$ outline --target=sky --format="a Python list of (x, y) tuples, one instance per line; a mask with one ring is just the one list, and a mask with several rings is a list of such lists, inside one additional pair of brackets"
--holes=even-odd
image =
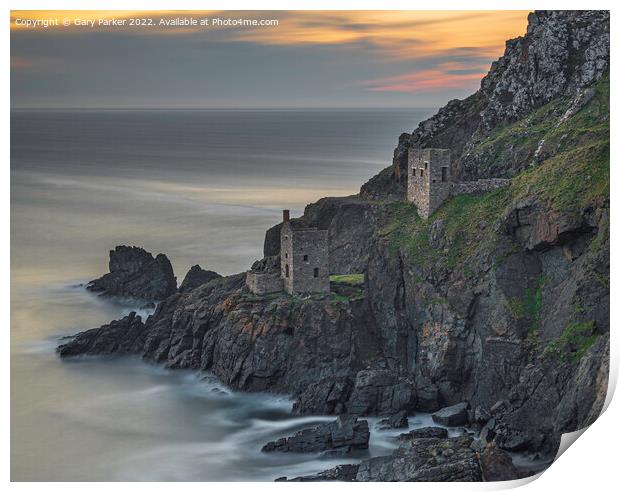
[[(436, 108), (455, 98), (463, 98), (477, 90), (491, 63), (503, 54), (506, 40), (525, 34), (527, 11), (151, 11), (11, 11), (11, 108), (336, 108)], [(231, 21), (244, 21), (245, 25), (230, 25)]]

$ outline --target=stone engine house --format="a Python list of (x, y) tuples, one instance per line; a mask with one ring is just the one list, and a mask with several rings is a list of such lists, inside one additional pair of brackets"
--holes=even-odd
[(407, 194), (408, 200), (416, 204), (420, 216), (426, 220), (451, 194), (451, 184), (450, 153), (448, 149), (427, 149), (411, 148), (408, 155), (408, 181)]
[(284, 290), (290, 294), (324, 292), (330, 292), (329, 266), (328, 231), (315, 228), (297, 227), (290, 221), (289, 210), (283, 210), (283, 225), (281, 231), (281, 276), (283, 280)]
[(483, 179), (474, 181), (458, 182), (453, 180), (452, 174), (450, 153), (450, 149), (423, 148), (410, 148), (408, 154), (408, 169), (407, 200), (416, 204), (420, 218), (427, 219), (441, 206), (443, 202), (451, 196), (467, 193), (483, 192), (509, 185), (510, 179), (497, 178)]
[(330, 292), (329, 264), (328, 231), (315, 228), (304, 227), (290, 221), (290, 214), (289, 210), (283, 210), (283, 221), (280, 238), (280, 254), (279, 263), (277, 257), (268, 257), (255, 263), (251, 270), (246, 273), (246, 284), (251, 292), (261, 295), (285, 290), (289, 294)]

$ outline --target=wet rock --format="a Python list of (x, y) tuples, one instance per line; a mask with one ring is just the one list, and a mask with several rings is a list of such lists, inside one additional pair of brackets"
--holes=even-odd
[(338, 481), (351, 482), (355, 481), (359, 465), (355, 464), (343, 464), (327, 470), (325, 470), (316, 474), (298, 477), (291, 479), (287, 479), (287, 477), (282, 477), (275, 480), (276, 481), (302, 482), (325, 481)]
[(468, 409), (469, 405), (468, 402), (461, 402), (461, 403), (448, 407), (446, 407), (432, 414), (433, 421), (439, 424), (449, 426), (460, 426), (468, 424)]
[(337, 450), (345, 454), (355, 450), (367, 449), (370, 434), (367, 421), (348, 416), (340, 416), (337, 420), (311, 428), (304, 429), (289, 437), (285, 437), (268, 443), (262, 448), (262, 452), (280, 452), (313, 453)]
[(511, 456), (506, 452), (501, 450), (494, 446), (487, 446), (480, 454), (479, 459), (483, 477), (485, 481), (501, 481), (514, 480), (524, 477), (514, 465)]
[(193, 265), (187, 273), (179, 288), (179, 292), (188, 292), (214, 279), (221, 278), (221, 275), (213, 271), (203, 269), (198, 265)]
[(407, 428), (408, 424), (407, 411), (401, 411), (385, 419), (380, 420), (378, 423), (378, 427), (381, 429), (392, 429)]
[(494, 440), (496, 434), (494, 430), (496, 425), (495, 419), (490, 419), (482, 428), (480, 432), (480, 440), (485, 443), (490, 442)]
[(109, 273), (88, 283), (87, 289), (94, 292), (100, 292), (105, 295), (117, 296), (131, 298), (153, 300), (161, 300), (175, 293), (177, 289), (176, 281), (171, 264), (165, 254), (159, 254), (154, 258), (152, 254), (139, 247), (131, 246), (117, 246), (114, 250), (110, 250)]
[(491, 419), (491, 415), (489, 411), (483, 407), (481, 406), (477, 406), (474, 411), (473, 416), (473, 421), (476, 423), (480, 424), (484, 424)]
[(62, 358), (83, 355), (133, 354), (141, 352), (146, 334), (145, 326), (140, 317), (135, 312), (131, 312), (128, 316), (93, 329), (81, 332), (67, 342), (58, 346), (56, 350)]
[(304, 389), (298, 397), (293, 407), (293, 413), (302, 414), (341, 414), (346, 412), (346, 405), (353, 388), (353, 381), (349, 378), (343, 377), (341, 378), (326, 378), (320, 381), (311, 383)]
[(448, 433), (447, 429), (440, 427), (434, 427), (430, 426), (413, 430), (399, 435), (399, 440), (408, 440), (420, 438), (448, 438)]
[(405, 442), (389, 456), (373, 458), (361, 462), (356, 477), (356, 481), (482, 481), (482, 475), (479, 463), (475, 452), (470, 446), (472, 439), (468, 437), (441, 439), (436, 438), (416, 439)]
[(366, 415), (370, 414), (387, 415), (396, 413), (403, 410), (410, 411), (415, 407), (415, 391), (413, 385), (409, 382), (396, 376), (393, 371), (385, 369), (372, 369), (358, 372), (355, 383), (348, 405), (349, 413), (357, 415)]

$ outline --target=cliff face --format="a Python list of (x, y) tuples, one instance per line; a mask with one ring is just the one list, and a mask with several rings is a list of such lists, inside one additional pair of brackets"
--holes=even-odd
[[(609, 16), (605, 12), (538, 12), (530, 15), (527, 35), (507, 43), (505, 55), (493, 65), (477, 93), (462, 101), (452, 101), (410, 135), (401, 135), (393, 164), (362, 187), (360, 196), (324, 199), (307, 207), (300, 221), (329, 230), (331, 270), (336, 273), (366, 273), (365, 288), (339, 286), (333, 294), (303, 298), (277, 294), (259, 297), (248, 294), (241, 275), (213, 280), (193, 291), (169, 296), (146, 322), (132, 318), (81, 334), (60, 349), (62, 356), (84, 353), (142, 353), (146, 359), (173, 367), (208, 369), (236, 389), (285, 391), (297, 397), (297, 413), (390, 414), (400, 410), (430, 411), (465, 400), (470, 402), (471, 422), (481, 428), (485, 437), (505, 449), (555, 452), (561, 433), (587, 426), (598, 416), (605, 398), (609, 360)], [(420, 220), (414, 205), (403, 202), (407, 153), (410, 146), (450, 147), (461, 178), (512, 176), (511, 186), (487, 193), (452, 197), (427, 220)], [(265, 235), (265, 256), (276, 257), (279, 252), (279, 225)]]

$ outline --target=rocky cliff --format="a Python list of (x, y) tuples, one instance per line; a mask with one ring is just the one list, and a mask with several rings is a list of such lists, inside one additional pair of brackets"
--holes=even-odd
[(91, 281), (86, 288), (94, 292), (99, 292), (103, 295), (152, 300), (158, 300), (166, 298), (176, 292), (177, 285), (172, 266), (165, 254), (159, 254), (155, 257), (150, 253), (139, 247), (122, 245), (109, 252), (109, 272), (101, 277)]
[[(300, 221), (329, 230), (331, 270), (335, 273), (365, 273), (364, 287), (334, 285), (332, 294), (296, 297), (279, 294), (255, 297), (244, 286), (244, 274), (212, 280), (190, 291), (169, 296), (145, 322), (134, 316), (81, 334), (59, 348), (61, 355), (96, 353), (140, 353), (147, 360), (178, 367), (209, 370), (235, 389), (282, 391), (296, 396), (295, 412), (329, 414), (393, 414), (399, 411), (431, 411), (460, 402), (468, 402), (468, 423), (480, 432), (480, 439), (505, 450), (555, 453), (561, 433), (587, 426), (599, 415), (606, 394), (609, 350), (609, 13), (572, 11), (530, 13), (526, 36), (507, 42), (505, 55), (494, 63), (477, 93), (462, 101), (452, 101), (410, 134), (401, 134), (392, 165), (362, 187), (360, 196), (324, 199), (307, 207)], [(451, 148), (460, 178), (511, 176), (511, 186), (483, 194), (458, 195), (450, 199), (427, 220), (420, 219), (414, 206), (403, 201), (407, 151), (412, 145)], [(278, 258), (278, 225), (265, 234), (265, 256)], [(372, 461), (357, 478), (383, 477)], [(469, 458), (473, 479), (481, 479), (477, 462)], [(401, 473), (419, 473), (412, 466)]]

